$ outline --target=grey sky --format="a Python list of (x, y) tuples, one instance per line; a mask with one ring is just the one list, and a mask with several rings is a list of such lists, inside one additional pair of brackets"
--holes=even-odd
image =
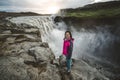
[[(24, 11), (22, 12), (27, 11), (31, 11), (41, 13), (45, 14), (43, 13), (51, 13), (53, 10), (52, 9), (55, 9), (57, 12), (57, 9), (64, 8), (74, 8), (83, 6), (87, 4), (90, 4), (94, 2), (109, 1), (111, 0), (0, 0), (0, 11)], [(50, 10), (51, 8), (51, 11)]]

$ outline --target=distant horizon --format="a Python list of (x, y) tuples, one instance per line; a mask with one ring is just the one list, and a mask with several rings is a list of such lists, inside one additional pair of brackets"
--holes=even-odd
[(67, 1), (61, 0), (56, 0), (58, 1), (54, 0), (44, 0), (38, 1), (40, 0), (33, 0), (35, 1), (31, 0), (22, 0), (18, 1), (10, 0), (5, 0), (7, 1), (2, 0), (1, 2), (0, 0), (0, 11), (3, 12), (31, 12), (41, 14), (54, 14), (58, 13), (60, 9), (76, 8), (85, 6), (86, 5), (94, 3), (102, 2), (111, 1), (115, 1), (113, 0), (75, 0), (77, 1), (73, 0), (65, 0)]

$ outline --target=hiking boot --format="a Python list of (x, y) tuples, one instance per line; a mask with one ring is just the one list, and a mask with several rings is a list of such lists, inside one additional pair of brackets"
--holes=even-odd
[(67, 73), (70, 73), (71, 71), (72, 70), (67, 70)]

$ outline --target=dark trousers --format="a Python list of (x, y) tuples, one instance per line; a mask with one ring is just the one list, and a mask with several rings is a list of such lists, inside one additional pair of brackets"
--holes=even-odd
[(70, 57), (69, 59), (66, 55), (66, 60), (67, 70), (71, 70), (71, 66), (72, 60)]

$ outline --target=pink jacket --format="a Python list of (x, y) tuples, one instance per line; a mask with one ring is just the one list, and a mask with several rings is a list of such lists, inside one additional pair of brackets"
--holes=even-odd
[[(70, 40), (64, 39), (63, 48), (63, 50), (62, 54), (66, 55), (64, 56), (68, 55), (68, 48), (70, 45)], [(70, 39), (72, 40), (72, 44), (74, 40), (74, 39), (75, 38)]]

